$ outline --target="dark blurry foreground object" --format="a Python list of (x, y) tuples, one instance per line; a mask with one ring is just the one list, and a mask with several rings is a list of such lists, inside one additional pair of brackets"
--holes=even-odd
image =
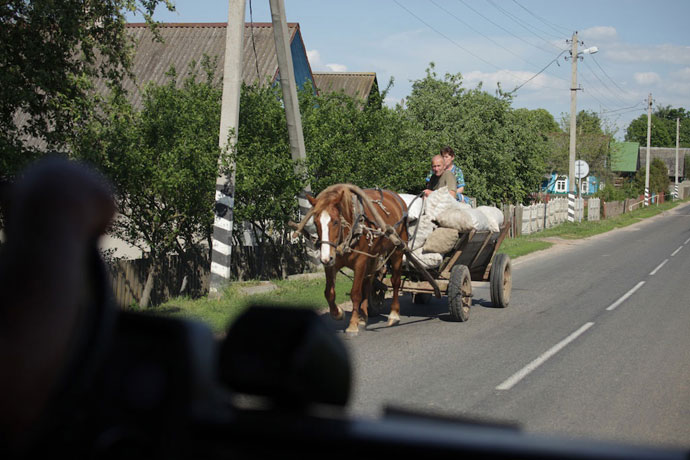
[(0, 260), (0, 374), (0, 430), (14, 440), (20, 439), (33, 427), (56, 391), (58, 381), (67, 377), (65, 372), (76, 358), (75, 354), (90, 331), (93, 313), (91, 303), (96, 300), (101, 276), (94, 267), (98, 268), (95, 241), (105, 230), (114, 212), (110, 189), (102, 178), (82, 165), (57, 158), (51, 158), (40, 162), (28, 170), (13, 187), (8, 198), (6, 237)]
[(264, 397), (280, 408), (293, 410), (304, 408), (310, 404), (317, 403), (345, 406), (350, 395), (351, 373), (348, 353), (341, 341), (324, 324), (314, 311), (306, 309), (288, 309), (283, 307), (255, 306), (239, 317), (231, 327), (220, 351), (221, 380), (234, 391)]

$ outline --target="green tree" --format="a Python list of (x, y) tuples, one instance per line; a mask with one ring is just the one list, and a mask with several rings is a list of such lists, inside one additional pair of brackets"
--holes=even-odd
[(86, 123), (99, 113), (94, 107), (99, 101), (93, 91), (93, 79), (100, 78), (117, 89), (130, 68), (133, 47), (125, 29), (125, 12), (140, 12), (146, 21), (152, 25), (151, 15), (159, 3), (164, 3), (170, 10), (174, 10), (171, 0), (113, 0), (109, 1), (41, 0), (4, 0), (0, 6), (0, 128), (0, 176), (11, 177), (47, 149), (56, 150), (63, 149), (77, 126)]
[(529, 200), (529, 194), (537, 191), (544, 172), (548, 145), (543, 134), (543, 116), (524, 116), (524, 111), (516, 112), (511, 108), (512, 98), (499, 90), (495, 97), (481, 90), (481, 86), (469, 90), (462, 87), (462, 76), (458, 74), (446, 74), (442, 79), (436, 74), (432, 63), (423, 79), (413, 82), (412, 91), (407, 101), (408, 116), (421, 126), (426, 136), (433, 140), (435, 146), (450, 145), (456, 152), (456, 161), (464, 172), (468, 195), (476, 197), (479, 203), (523, 202)]
[(295, 165), (291, 158), (287, 128), (284, 111), (280, 101), (280, 89), (276, 87), (243, 86), (241, 92), (239, 128), (237, 149), (234, 155), (236, 170), (234, 219), (235, 224), (234, 238), (239, 244), (241, 231), (239, 225), (248, 224), (253, 232), (260, 258), (269, 251), (278, 259), (278, 264), (285, 274), (291, 228), (287, 228), (287, 221), (296, 219), (297, 211), (297, 195), (303, 190), (305, 178), (295, 174)]
[[(650, 142), (652, 147), (668, 147), (675, 146), (675, 127), (674, 127), (672, 136), (668, 120), (660, 118), (653, 114), (651, 118), (651, 133)], [(648, 126), (647, 115), (645, 114), (632, 121), (626, 131), (625, 141), (637, 142), (642, 146), (647, 146), (647, 128)]]
[[(652, 160), (649, 172), (649, 187), (650, 193), (668, 193), (670, 181), (668, 174), (668, 169), (664, 161), (658, 158)], [(641, 167), (636, 173), (634, 181), (636, 188), (640, 194), (644, 192), (645, 185), (646, 171), (644, 167)]]
[[(612, 176), (610, 169), (610, 143), (613, 138), (613, 134), (606, 126), (602, 126), (602, 121), (596, 113), (589, 111), (580, 111), (576, 117), (576, 147), (575, 158), (586, 161), (590, 169), (590, 174), (595, 176), (605, 183), (610, 183)], [(547, 163), (549, 171), (567, 175), (569, 171), (570, 145), (570, 118), (569, 114), (564, 114), (561, 119), (562, 132), (552, 132), (549, 139), (552, 153)]]
[(140, 248), (151, 263), (141, 304), (147, 305), (155, 277), (163, 259), (171, 253), (184, 257), (189, 250), (207, 257), (213, 219), (214, 187), (221, 153), (218, 144), (221, 90), (214, 81), (214, 64), (204, 57), (201, 68), (206, 72), (203, 78), (195, 71), (193, 62), (181, 88), (176, 86), (177, 76), (173, 68), (168, 74), (169, 83), (159, 86), (151, 83), (144, 88), (142, 112), (135, 112), (122, 93), (116, 93), (107, 109), (108, 119), (95, 119), (79, 133), (78, 141), (72, 145), (76, 156), (94, 164), (115, 184), (119, 214), (112, 227), (113, 234), (132, 245)]
[(401, 107), (395, 109), (371, 104), (364, 107), (352, 98), (342, 93), (328, 93), (318, 97), (306, 88), (299, 96), (308, 161), (310, 185), (315, 194), (331, 184), (347, 182), (363, 187), (378, 187), (391, 189), (399, 192), (418, 193), (424, 186), (423, 180), (430, 166), (429, 160), (432, 153), (437, 153), (439, 147), (431, 144), (416, 122), (408, 117)]
[[(683, 108), (673, 108), (670, 106), (661, 106), (656, 108), (652, 115), (652, 120), (651, 137), (650, 142), (652, 147), (662, 147), (673, 148), (676, 144), (676, 120), (680, 118), (680, 138), (679, 143), (680, 147), (686, 148), (690, 147), (690, 113)], [(627, 128), (625, 138), (626, 141), (637, 142), (642, 146), (647, 146), (647, 114), (643, 114), (631, 122)]]

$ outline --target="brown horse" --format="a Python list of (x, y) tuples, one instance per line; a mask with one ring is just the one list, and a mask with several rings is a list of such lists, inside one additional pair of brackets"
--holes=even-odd
[(350, 295), (353, 309), (349, 325), (345, 331), (349, 334), (357, 334), (360, 326), (365, 326), (368, 318), (368, 301), (375, 275), (390, 263), (393, 294), (388, 326), (398, 324), (400, 306), (398, 297), (403, 259), (403, 250), (408, 239), (407, 226), (407, 206), (395, 192), (377, 189), (362, 190), (350, 184), (336, 184), (325, 189), (315, 198), (307, 196), (313, 206), (303, 223), (312, 215), (317, 229), (320, 258), (325, 267), (326, 281), (325, 295), (332, 317), (342, 320), (344, 313), (335, 303), (335, 278), (341, 267), (349, 267), (355, 272)]

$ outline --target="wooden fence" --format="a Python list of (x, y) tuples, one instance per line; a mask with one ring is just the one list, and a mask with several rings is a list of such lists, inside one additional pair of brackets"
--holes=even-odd
[[(232, 278), (237, 280), (258, 279), (281, 279), (293, 274), (303, 273), (307, 267), (304, 245), (293, 244), (282, 247), (245, 246), (241, 245), (233, 246), (231, 272)], [(183, 260), (176, 256), (169, 256), (160, 268), (154, 279), (154, 286), (151, 296), (151, 305), (158, 305), (173, 297), (180, 296), (199, 297), (207, 294), (209, 286), (210, 268), (208, 260), (201, 257), (189, 256)], [(126, 308), (139, 303), (142, 296), (150, 264), (149, 259), (137, 259), (133, 260), (116, 260), (108, 264), (116, 303), (121, 307)]]
[[(538, 203), (533, 205), (527, 206), (520, 205), (516, 206), (504, 206), (503, 210), (505, 218), (512, 218), (514, 223), (511, 233), (512, 237), (535, 233), (550, 228), (554, 227), (566, 221), (568, 214), (568, 203), (567, 198), (556, 198), (543, 203)], [(600, 198), (591, 198), (586, 200), (587, 220), (592, 221), (600, 221), (601, 209)], [(582, 221), (585, 217), (585, 199), (581, 198), (575, 200), (575, 221)]]
[[(199, 257), (190, 256), (183, 260), (177, 256), (169, 256), (158, 269), (154, 279), (154, 285), (151, 295), (151, 305), (159, 304), (174, 296), (185, 295), (192, 297), (198, 297), (208, 291), (209, 273), (209, 265), (208, 261)], [(133, 260), (117, 260), (109, 263), (108, 266), (112, 284), (113, 293), (117, 304), (125, 309), (140, 302), (151, 263), (149, 259), (135, 259)]]

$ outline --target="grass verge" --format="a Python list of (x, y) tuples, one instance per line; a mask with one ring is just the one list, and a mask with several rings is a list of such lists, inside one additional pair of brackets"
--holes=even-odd
[[(159, 314), (196, 320), (206, 323), (214, 332), (219, 333), (225, 330), (230, 323), (250, 305), (259, 304), (281, 305), (302, 308), (320, 309), (328, 307), (324, 296), (325, 278), (307, 280), (277, 280), (271, 281), (277, 288), (269, 292), (258, 294), (247, 294), (243, 289), (259, 284), (255, 282), (240, 282), (232, 283), (228, 286), (220, 299), (216, 300), (205, 298), (194, 299), (183, 297), (174, 298), (159, 306), (145, 311), (155, 314)], [(341, 303), (349, 300), (349, 294), (352, 284), (351, 280), (340, 273), (336, 279), (336, 303)]]
[[(148, 312), (198, 320), (207, 324), (217, 333), (224, 331), (233, 320), (251, 304), (264, 304), (294, 306), (304, 308), (318, 309), (327, 307), (324, 295), (325, 280), (322, 278), (307, 280), (276, 280), (272, 283), (278, 288), (267, 293), (248, 295), (242, 289), (259, 283), (255, 282), (230, 283), (220, 300), (179, 298), (174, 298), (160, 306), (149, 309)], [(584, 238), (633, 224), (661, 213), (687, 201), (666, 202), (665, 204), (641, 209), (612, 218), (596, 222), (565, 223), (540, 233), (504, 240), (498, 252), (507, 253), (512, 259), (549, 248), (553, 244), (542, 239), (550, 237), (558, 237), (566, 239)], [(349, 300), (349, 292), (353, 282), (347, 277), (339, 273), (336, 282), (336, 304)]]

